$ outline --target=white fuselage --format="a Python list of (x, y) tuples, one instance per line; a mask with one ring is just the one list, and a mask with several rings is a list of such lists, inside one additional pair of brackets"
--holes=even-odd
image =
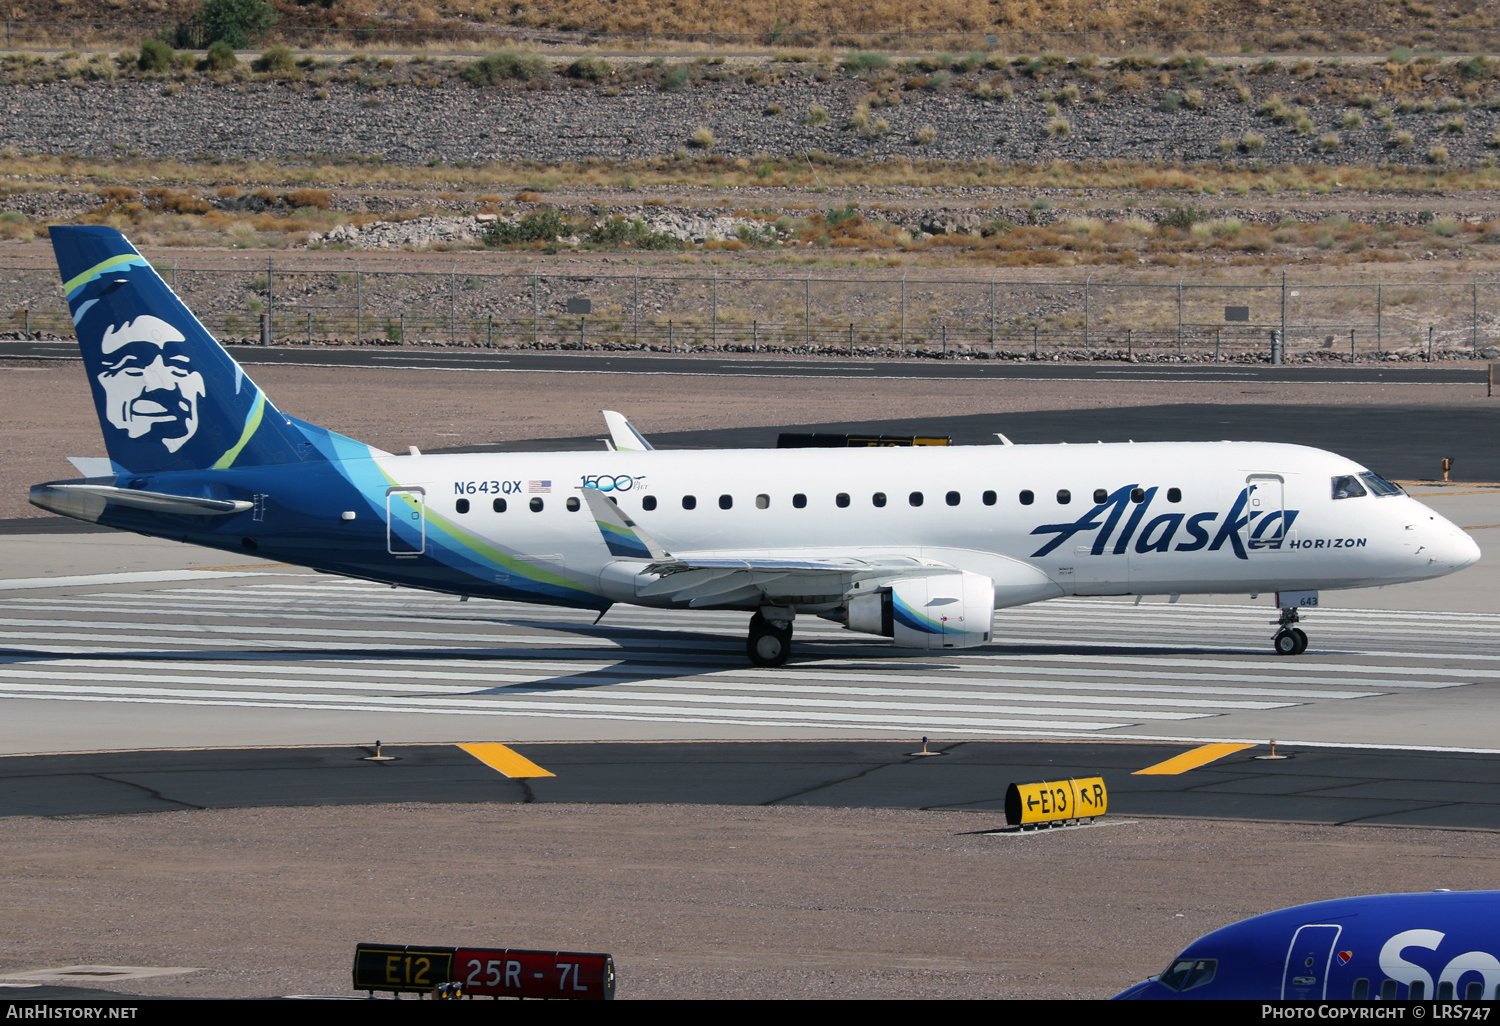
[(1332, 481), (1365, 469), (1333, 453), (1296, 445), (1225, 442), (893, 448), (476, 454), (378, 458), (380, 469), (397, 488), (421, 487), (429, 524), (567, 577), (599, 595), (608, 592), (598, 575), (614, 561), (585, 502), (568, 508), (583, 486), (600, 488), (672, 555), (817, 556), (905, 555), (988, 576), (994, 581), (997, 607), (1060, 596), (1316, 590), (1374, 586), (1441, 576), (1475, 562), (1479, 549), (1459, 528), (1407, 495), (1334, 498)]

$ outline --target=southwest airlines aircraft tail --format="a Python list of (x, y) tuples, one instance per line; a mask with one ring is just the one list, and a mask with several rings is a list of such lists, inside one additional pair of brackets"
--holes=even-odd
[(916, 650), (965, 648), (990, 642), (995, 609), (1072, 595), (1277, 593), (1280, 614), (1273, 648), (1294, 656), (1308, 645), (1298, 622), (1322, 589), (1365, 587), (1438, 577), (1475, 563), (1480, 551), (1462, 531), (1372, 472), (1338, 455), (1301, 446), (1254, 442), (701, 451), (657, 451), (622, 416), (606, 413), (612, 441), (605, 451), (396, 456), (281, 413), (121, 234), (105, 227), (54, 227), (51, 233), (109, 457), (82, 462), (87, 478), (33, 486), (30, 500), (42, 509), (131, 531), (294, 563), (337, 574), (455, 594), (604, 609), (617, 602), (669, 609), (734, 609), (749, 613), (748, 656), (760, 666), (787, 660), (795, 616), (813, 614)]

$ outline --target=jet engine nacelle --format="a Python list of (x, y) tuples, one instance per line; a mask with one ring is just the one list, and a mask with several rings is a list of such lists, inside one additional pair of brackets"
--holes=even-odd
[(986, 643), (990, 640), (994, 607), (994, 585), (989, 577), (965, 571), (931, 576), (900, 579), (872, 593), (856, 596), (848, 602), (846, 624), (847, 629), (891, 637), (897, 647), (928, 649), (966, 648)]

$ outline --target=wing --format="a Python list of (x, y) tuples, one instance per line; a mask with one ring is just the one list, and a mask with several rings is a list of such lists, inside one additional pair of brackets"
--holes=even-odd
[(795, 604), (801, 606), (841, 603), (848, 595), (907, 576), (959, 573), (957, 566), (898, 553), (851, 556), (812, 556), (766, 552), (670, 553), (624, 511), (597, 489), (579, 489), (614, 560), (602, 574), (633, 590), (633, 600), (697, 608)]
[(654, 448), (629, 421), (625, 416), (615, 411), (603, 410), (601, 412), (611, 433), (610, 446), (616, 451), (652, 451)]

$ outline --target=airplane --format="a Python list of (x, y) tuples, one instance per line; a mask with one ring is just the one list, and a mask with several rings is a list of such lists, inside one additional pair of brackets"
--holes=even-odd
[(606, 411), (611, 437), (606, 450), (562, 453), (392, 454), (279, 411), (120, 232), (105, 227), (61, 226), (49, 229), (109, 456), (74, 461), (85, 477), (35, 485), (29, 500), (42, 509), (85, 521), (372, 581), (459, 595), (605, 610), (617, 602), (657, 608), (738, 610), (750, 614), (746, 654), (756, 666), (780, 666), (789, 657), (794, 617), (813, 614), (913, 650), (965, 649), (991, 642), (995, 610), (1067, 596), (1277, 593), (1274, 651), (1293, 656), (1307, 649), (1300, 612), (1316, 607), (1318, 591), (1419, 581), (1473, 565), (1480, 550), (1462, 530), (1369, 470), (1341, 456), (1305, 446), (1254, 442), (1067, 444), (954, 446), (677, 451), (656, 450), (622, 415)]
[(1500, 1000), (1500, 961), (1494, 923), (1500, 911), (1500, 891), (1459, 892), (1439, 889), (1433, 892), (1353, 897), (1307, 904), (1260, 915), (1222, 928), (1195, 940), (1159, 975), (1136, 984), (1116, 996), (1115, 1000)]

